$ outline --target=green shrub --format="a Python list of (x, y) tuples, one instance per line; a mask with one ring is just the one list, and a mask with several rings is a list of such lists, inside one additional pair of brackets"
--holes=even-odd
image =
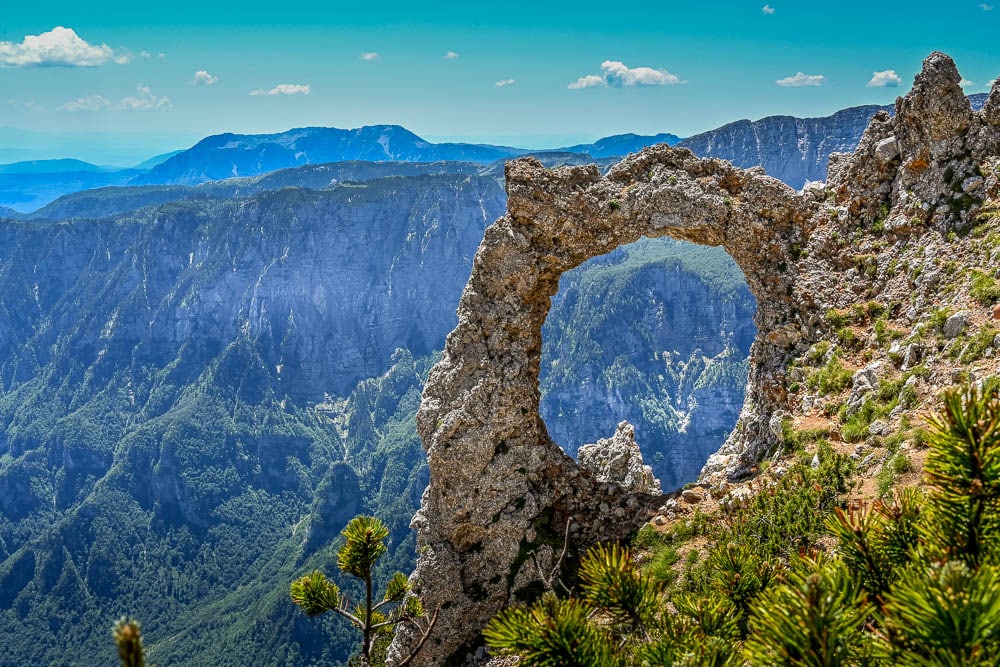
[(790, 452), (801, 451), (807, 444), (814, 443), (825, 442), (830, 434), (830, 430), (826, 428), (806, 429), (795, 429), (791, 417), (785, 417), (782, 421), (782, 441), (785, 448), (786, 452)]
[(854, 582), (851, 574), (841, 561), (796, 559), (788, 570), (783, 584), (772, 588), (755, 603), (750, 632), (744, 647), (744, 656), (754, 665), (810, 665), (835, 667), (858, 664), (864, 650), (863, 624), (871, 609), (864, 594)]
[(969, 289), (971, 297), (985, 304), (991, 304), (1000, 299), (1000, 283), (991, 276), (979, 270), (973, 270)]
[(852, 379), (853, 373), (844, 367), (840, 361), (838, 355), (834, 354), (823, 367), (810, 375), (806, 381), (807, 386), (818, 391), (821, 395), (836, 394), (849, 386)]
[(955, 345), (952, 349), (957, 351), (956, 356), (962, 364), (968, 364), (981, 358), (987, 349), (991, 347), (999, 330), (988, 324), (982, 327), (978, 332), (964, 339), (964, 345)]

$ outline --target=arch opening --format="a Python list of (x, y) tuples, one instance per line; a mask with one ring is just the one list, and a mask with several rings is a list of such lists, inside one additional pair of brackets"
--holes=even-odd
[(695, 480), (709, 456), (718, 450), (733, 430), (744, 404), (750, 347), (757, 333), (753, 320), (757, 305), (741, 270), (723, 248), (703, 246), (666, 237), (641, 239), (589, 260), (562, 275), (560, 285), (542, 329), (542, 356), (539, 380), (541, 395), (540, 414), (553, 441), (576, 459), (579, 447), (611, 436), (621, 421), (632, 423), (643, 458), (666, 492)]

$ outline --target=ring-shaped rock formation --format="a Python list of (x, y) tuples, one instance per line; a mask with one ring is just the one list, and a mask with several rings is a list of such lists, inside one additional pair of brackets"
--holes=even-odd
[[(943, 236), (974, 223), (984, 200), (981, 166), (1000, 154), (1000, 82), (996, 83), (981, 112), (974, 112), (962, 90), (958, 70), (947, 55), (936, 52), (927, 57), (910, 93), (896, 101), (896, 115), (876, 114), (853, 155), (832, 155), (827, 183), (796, 192), (758, 169), (745, 170), (660, 144), (627, 158), (602, 178), (596, 166), (547, 169), (530, 157), (507, 163), (508, 212), (486, 231), (458, 309), (459, 323), (448, 338), (443, 357), (429, 375), (417, 421), (430, 466), (430, 483), (414, 521), (421, 553), (412, 581), (426, 608), (441, 610), (436, 628), (413, 664), (445, 665), (468, 654), (480, 640), (481, 629), (503, 606), (535, 596), (565, 544), (573, 554), (599, 541), (624, 538), (648, 519), (665, 498), (628, 493), (582, 469), (550, 439), (538, 411), (542, 326), (562, 273), (588, 260), (643, 237), (669, 236), (702, 244), (723, 246), (739, 265), (757, 302), (757, 337), (752, 347), (745, 405), (732, 435), (702, 470), (703, 479), (742, 478), (778, 440), (782, 416), (792, 407), (786, 389), (786, 367), (832, 326), (824, 317), (827, 309), (857, 307), (879, 294), (879, 283), (847, 267), (857, 260), (846, 236), (901, 239), (924, 230)], [(390, 665), (414, 643), (414, 635), (401, 628), (390, 650)], [(1000, 186), (993, 178), (988, 195), (1000, 201)]]
[(427, 451), (431, 480), (414, 523), (422, 545), (415, 581), (426, 608), (440, 608), (439, 628), (419, 656), (419, 664), (440, 664), (477, 638), (479, 630), (503, 605), (536, 594), (539, 569), (547, 570), (566, 536), (578, 548), (602, 540), (622, 538), (644, 523), (665, 498), (627, 493), (582, 469), (550, 439), (539, 413), (539, 376), (543, 324), (562, 274), (589, 259), (641, 238), (665, 236), (725, 248), (739, 265), (756, 300), (758, 337), (751, 350), (749, 391), (737, 429), (711, 465), (739, 477), (774, 439), (766, 423), (774, 404), (784, 398), (784, 352), (801, 337), (791, 304), (791, 288), (783, 272), (812, 204), (800, 194), (759, 170), (741, 170), (721, 160), (701, 160), (688, 151), (659, 145), (627, 158), (602, 178), (595, 165), (548, 170), (530, 156), (507, 163), (508, 213), (487, 229), (458, 309), (459, 324), (448, 337), (443, 357), (430, 373), (416, 422)]

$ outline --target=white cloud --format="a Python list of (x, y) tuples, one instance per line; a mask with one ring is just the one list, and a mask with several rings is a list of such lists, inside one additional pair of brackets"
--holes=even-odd
[(762, 13), (766, 15), (770, 15), (774, 14), (776, 10), (774, 8), (767, 4), (765, 4), (762, 8)]
[(204, 70), (200, 70), (195, 72), (193, 79), (190, 83), (197, 86), (209, 86), (218, 82), (218, 77), (212, 75), (208, 72)]
[(164, 59), (167, 57), (165, 53), (161, 52), (157, 55), (158, 59)]
[(277, 85), (273, 88), (268, 90), (264, 89), (258, 89), (250, 92), (249, 95), (254, 96), (274, 96), (281, 95), (285, 96), (300, 95), (309, 95), (311, 92), (311, 86), (308, 84), (293, 84), (283, 83)]
[(797, 87), (820, 86), (825, 82), (825, 76), (821, 75), (808, 75), (798, 71), (794, 76), (790, 76), (776, 81), (777, 85), (783, 87)]
[(158, 97), (153, 94), (149, 86), (140, 83), (137, 87), (136, 95), (123, 98), (119, 103), (118, 108), (128, 111), (146, 111), (163, 109), (172, 107), (171, 101), (166, 97)]
[(131, 60), (131, 54), (127, 52), (117, 52), (106, 44), (93, 45), (80, 38), (74, 30), (60, 26), (39, 35), (26, 35), (20, 43), (0, 40), (0, 67), (30, 67), (43, 66), (90, 67), (102, 65), (112, 62), (123, 64)]
[(504, 87), (515, 84), (515, 79), (505, 79), (496, 82), (495, 85), (497, 88)]
[(8, 106), (15, 109), (24, 109), (31, 112), (44, 112), (47, 110), (44, 106), (37, 104), (34, 100), (20, 101), (16, 99), (8, 99)]
[(982, 3), (977, 6), (980, 8), (984, 11), (992, 11), (995, 7), (986, 3)]
[(592, 87), (602, 86), (606, 85), (604, 77), (597, 75), (587, 75), (567, 85), (569, 89), (580, 89)]
[(969, 87), (973, 87), (977, 85), (976, 82), (968, 80), (963, 77), (959, 82), (959, 86), (964, 88)]
[(56, 108), (59, 110), (73, 112), (100, 111), (107, 109), (111, 106), (111, 102), (100, 95), (91, 95), (67, 102)]
[(459, 58), (459, 54), (453, 51), (449, 51), (442, 57), (445, 59), (452, 60), (450, 59), (455, 59)]
[(367, 61), (373, 61), (379, 59), (380, 55), (376, 52), (363, 52), (360, 56), (361, 59)]
[(685, 83), (676, 76), (666, 70), (647, 67), (640, 67), (630, 68), (620, 61), (608, 61), (601, 63), (601, 75), (592, 74), (581, 77), (576, 81), (569, 84), (567, 88), (576, 89), (604, 86), (619, 88), (623, 87), (665, 85), (671, 85)]
[(879, 87), (899, 87), (903, 82), (894, 69), (889, 69), (882, 71), (875, 71), (867, 85), (868, 88)]

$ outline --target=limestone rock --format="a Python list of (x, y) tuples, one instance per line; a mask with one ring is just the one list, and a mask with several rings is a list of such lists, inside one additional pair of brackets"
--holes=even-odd
[(958, 336), (965, 331), (969, 324), (969, 315), (967, 311), (961, 311), (948, 317), (944, 323), (942, 331), (945, 337), (950, 339)]
[(899, 145), (897, 140), (893, 135), (880, 141), (876, 144), (874, 152), (875, 156), (880, 162), (885, 163), (890, 162), (898, 157), (900, 153)]
[(611, 438), (601, 439), (596, 443), (582, 446), (578, 452), (578, 462), (581, 467), (593, 471), (599, 481), (615, 483), (623, 489), (630, 492), (660, 494), (662, 490), (659, 482), (655, 477), (650, 466), (644, 464), (640, 450), (635, 440), (635, 429), (629, 422), (624, 421), (618, 424), (615, 434)]
[(852, 379), (852, 386), (851, 391), (846, 403), (846, 415), (851, 416), (860, 409), (868, 395), (879, 386), (879, 378), (880, 364), (875, 363), (867, 366), (855, 372)]
[(883, 420), (875, 420), (868, 428), (869, 435), (876, 436), (883, 436), (888, 435), (891, 431), (889, 425)]
[(903, 360), (901, 368), (903, 371), (909, 370), (919, 365), (925, 353), (925, 349), (923, 345), (919, 343), (911, 343), (907, 345), (903, 354)]
[(703, 496), (698, 492), (692, 489), (686, 489), (681, 492), (681, 499), (685, 502), (689, 504), (697, 504), (703, 501)]
[(984, 121), (992, 126), (1000, 127), (1000, 79), (994, 81), (990, 94), (983, 108), (982, 113)]
[[(537, 576), (534, 566), (517, 555), (540, 546), (527, 537), (530, 529), (560, 541), (568, 523), (581, 526), (570, 538), (573, 547), (581, 550), (598, 541), (623, 538), (654, 515), (663, 498), (628, 492), (581, 469), (550, 438), (539, 415), (538, 379), (542, 324), (562, 273), (590, 258), (642, 237), (670, 236), (709, 245), (723, 245), (742, 270), (758, 304), (756, 323), (761, 333), (751, 352), (750, 385), (738, 428), (721, 456), (731, 456), (724, 471), (735, 478), (746, 474), (776, 439), (767, 424), (784, 392), (788, 334), (769, 340), (767, 333), (788, 330), (796, 308), (787, 276), (775, 275), (776, 257), (791, 265), (794, 244), (802, 242), (802, 223), (817, 203), (757, 170), (743, 171), (719, 160), (701, 160), (686, 150), (657, 145), (625, 159), (602, 178), (595, 165), (549, 170), (532, 157), (507, 163), (508, 212), (486, 231), (458, 309), (458, 323), (426, 384), (416, 423), (427, 452), (431, 481), (420, 510), (418, 542), (423, 550), (412, 579), (427, 609), (441, 608), (437, 630), (418, 657), (418, 664), (441, 664), (468, 642), (500, 608), (520, 598)], [(453, 540), (456, 526), (478, 526), (479, 532), (464, 528), (461, 541)], [(396, 637), (397, 648), (413, 640), (402, 630)]]

